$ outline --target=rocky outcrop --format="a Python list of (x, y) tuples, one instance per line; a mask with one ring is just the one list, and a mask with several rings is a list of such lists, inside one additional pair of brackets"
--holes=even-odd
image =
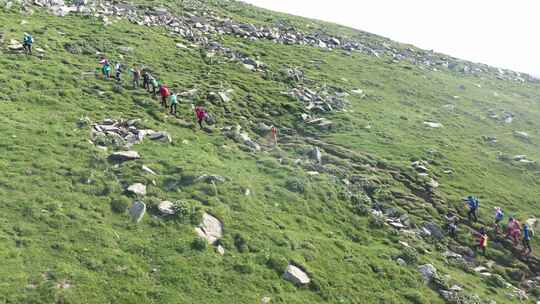
[(223, 226), (222, 222), (215, 217), (205, 212), (203, 215), (201, 224), (195, 230), (198, 235), (206, 240), (210, 244), (215, 244), (223, 235)]

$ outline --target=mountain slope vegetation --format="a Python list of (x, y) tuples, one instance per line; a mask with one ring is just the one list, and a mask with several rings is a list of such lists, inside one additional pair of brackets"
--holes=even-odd
[[(540, 265), (536, 250), (527, 258), (507, 239), (492, 230), (493, 207), (503, 207), (507, 219), (511, 214), (523, 222), (538, 217), (539, 173), (540, 84), (533, 77), (403, 45), (378, 36), (332, 24), (266, 11), (237, 1), (139, 1), (129, 4), (109, 1), (66, 3), (59, 1), (0, 2), (0, 68), (0, 122), (2, 126), (0, 145), (0, 256), (0, 303), (524, 303), (534, 303), (540, 294), (536, 277)], [(171, 115), (143, 88), (132, 89), (129, 68), (144, 67), (179, 96), (178, 116)], [(223, 234), (216, 243), (207, 243), (194, 231), (208, 214), (223, 224)], [(104, 57), (123, 65), (122, 83), (101, 78), (99, 61)], [(464, 196), (477, 195), (481, 202), (479, 223), (469, 222)], [(475, 232), (486, 226), (490, 236), (487, 256), (474, 252)], [(151, 135), (133, 143), (121, 132), (164, 131), (172, 140), (153, 140)], [(310, 277), (308, 284), (294, 284), (282, 275), (291, 264)], [(204, 106), (213, 119), (202, 131), (195, 122), (192, 105)], [(25, 55), (18, 46), (25, 31), (35, 37), (33, 55)], [(448, 236), (445, 217), (452, 212), (460, 218), (456, 238)], [(123, 162), (112, 161), (111, 153), (136, 150), (141, 158)], [(129, 210), (134, 202), (144, 202), (147, 209), (140, 222), (133, 221)], [(126, 189), (135, 183), (146, 185), (146, 194), (134, 194)], [(173, 215), (162, 213), (162, 201), (173, 202)], [(278, 129), (277, 146), (272, 138), (271, 127)], [(432, 266), (437, 272), (425, 275)], [(540, 244), (533, 238), (533, 250)]]

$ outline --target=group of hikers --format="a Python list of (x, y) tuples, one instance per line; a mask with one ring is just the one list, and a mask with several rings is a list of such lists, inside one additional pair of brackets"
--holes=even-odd
[[(134, 90), (140, 88), (140, 82), (142, 78), (142, 87), (153, 96), (160, 96), (161, 100), (160, 104), (172, 115), (177, 116), (178, 93), (173, 92), (163, 83), (159, 81), (145, 68), (140, 69), (135, 66), (129, 70), (132, 75), (132, 85)], [(532, 251), (530, 241), (534, 233), (533, 229), (526, 223), (522, 226), (520, 222), (514, 217), (510, 216), (507, 223), (505, 237), (511, 239), (514, 248), (518, 248), (521, 239), (522, 254), (527, 257)], [(469, 195), (465, 200), (469, 209), (467, 214), (468, 220), (472, 223), (478, 222), (478, 213), (480, 205), (478, 198)], [(485, 256), (489, 239), (486, 227), (482, 227), (479, 231), (473, 233), (477, 238), (476, 248), (479, 249)], [(494, 217), (493, 229), (496, 238), (503, 235), (503, 227), (500, 225), (504, 218), (504, 213), (500, 207), (496, 207)], [(457, 237), (459, 218), (454, 214), (450, 214), (446, 216), (448, 231), (451, 237)], [(203, 123), (209, 116), (205, 109), (201, 106), (191, 106), (198, 124), (201, 129), (203, 128)], [(112, 66), (108, 59), (102, 58), (100, 62), (101, 66), (101, 73), (105, 79), (111, 79)], [(23, 49), (28, 54), (32, 54), (33, 37), (29, 34), (25, 32), (23, 40)], [(114, 67), (114, 79), (118, 82), (122, 82), (123, 67), (121, 63), (116, 63)], [(277, 145), (277, 129), (272, 128), (273, 137)]]
[[(532, 252), (532, 248), (530, 242), (534, 234), (534, 230), (529, 225), (529, 223), (522, 224), (513, 216), (509, 216), (505, 234), (501, 224), (505, 216), (503, 210), (499, 207), (494, 207), (493, 230), (496, 239), (502, 235), (511, 240), (514, 248), (519, 248), (520, 242), (522, 247), (521, 251), (524, 256), (528, 256)], [(469, 196), (464, 200), (467, 204), (468, 208), (467, 218), (472, 223), (478, 222), (478, 214), (480, 206), (479, 199), (473, 196)], [(485, 256), (489, 239), (486, 227), (482, 227), (479, 231), (473, 233), (477, 238), (476, 248), (480, 250)], [(446, 216), (449, 234), (453, 237), (456, 237), (458, 222), (458, 217), (452, 213)]]
[[(174, 92), (171, 92), (167, 85), (158, 80), (145, 68), (141, 69), (135, 66), (129, 70), (132, 76), (132, 85), (134, 90), (140, 88), (140, 82), (142, 78), (142, 87), (153, 96), (160, 96), (160, 103), (170, 114), (175, 116), (177, 115), (178, 93)], [(197, 122), (200, 128), (203, 129), (203, 122), (210, 116), (202, 106), (192, 106)], [(102, 58), (100, 62), (101, 66), (101, 73), (105, 79), (111, 79), (112, 66), (108, 59)], [(114, 67), (114, 79), (118, 82), (122, 82), (122, 74), (124, 70), (121, 63), (116, 63)]]

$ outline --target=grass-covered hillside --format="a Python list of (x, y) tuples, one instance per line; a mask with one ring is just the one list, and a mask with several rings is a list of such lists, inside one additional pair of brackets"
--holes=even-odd
[[(469, 62), (396, 43), (381, 37), (326, 23), (271, 12), (233, 1), (137, 1), (130, 4), (88, 1), (77, 9), (54, 1), (0, 1), (0, 243), (0, 303), (468, 303), (535, 303), (540, 295), (538, 239), (532, 238), (533, 253), (526, 257), (505, 238), (492, 232), (493, 206), (503, 207), (507, 219), (512, 214), (522, 222), (539, 217), (540, 171), (540, 84), (526, 75)], [(168, 114), (155, 98), (142, 89), (132, 89), (130, 67), (144, 67), (180, 96), (177, 117)], [(101, 57), (124, 64), (123, 83), (98, 77)], [(463, 198), (471, 194), (480, 198), (480, 223), (469, 223)], [(475, 232), (486, 225), (490, 237), (486, 257), (474, 251)], [(191, 105), (203, 105), (215, 120), (201, 131), (196, 123)], [(452, 212), (460, 216), (457, 237), (447, 235), (445, 215)], [(34, 35), (34, 52), (30, 57), (19, 50), (24, 32)], [(209, 220), (218, 228), (215, 243), (200, 237)], [(121, 162), (110, 154), (136, 150), (140, 158)], [(143, 202), (147, 210), (138, 222), (132, 218), (135, 202)], [(127, 188), (135, 184), (146, 187), (146, 193), (135, 194)], [(271, 126), (278, 128), (278, 146), (273, 143)], [(295, 278), (283, 273), (295, 266)], [(164, 131), (159, 138), (145, 130)]]

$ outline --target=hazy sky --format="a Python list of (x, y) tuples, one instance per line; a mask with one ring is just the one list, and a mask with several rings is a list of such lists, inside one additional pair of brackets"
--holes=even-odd
[(430, 49), (460, 58), (532, 74), (540, 77), (540, 0), (534, 0), (409, 0), (405, 1), (401, 0), (245, 0), (243, 1), (274, 10), (334, 22), (384, 36), (400, 42), (409, 43), (425, 49)]

